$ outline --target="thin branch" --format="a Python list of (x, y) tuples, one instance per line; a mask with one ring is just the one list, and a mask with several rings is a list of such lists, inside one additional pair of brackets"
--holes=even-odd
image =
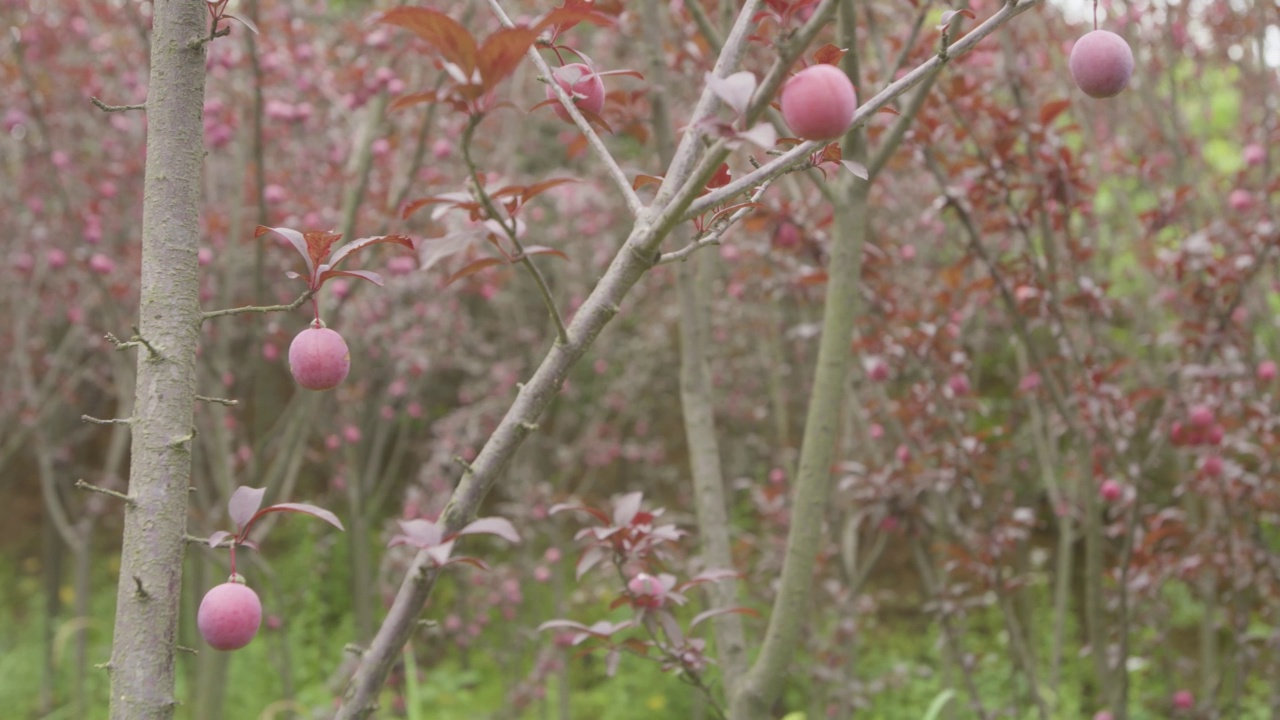
[(216, 38), (228, 36), (231, 32), (230, 25), (221, 29), (213, 31), (209, 35), (190, 40), (187, 44), (188, 49), (197, 49), (209, 43)]
[(257, 306), (248, 306), (204, 312), (202, 316), (202, 321), (220, 317), (246, 313), (290, 312), (299, 308), (313, 296), (314, 292), (308, 289), (295, 301), (287, 305)]
[[(711, 229), (684, 247), (677, 250), (660, 255), (655, 264), (660, 265), (686, 260), (700, 249), (711, 246), (721, 244), (721, 238), (733, 225), (756, 208), (749, 206), (740, 208), (729, 216), (715, 222)], [(769, 188), (774, 180), (770, 179), (762, 183), (751, 196), (750, 202), (757, 202)]]
[(101, 419), (84, 414), (80, 419), (85, 422), (103, 425), (109, 425), (118, 424), (129, 425), (134, 422), (134, 418), (119, 418)]
[[(618, 164), (593, 128), (577, 107), (572, 98), (559, 83), (555, 81), (553, 72), (548, 64), (539, 54), (536, 45), (528, 50), (526, 54), (535, 65), (563, 107), (586, 138), (588, 143), (604, 165), (608, 173), (623, 196), (633, 217), (639, 216), (644, 206), (632, 186), (632, 182)], [(508, 29), (516, 26), (497, 0), (489, 0), (489, 6), (502, 25)]]
[(137, 326), (133, 326), (134, 335), (127, 341), (120, 341), (118, 337), (111, 333), (104, 334), (104, 338), (114, 346), (117, 351), (121, 351), (140, 346), (146, 347), (152, 358), (158, 360), (164, 357), (141, 333)]
[(226, 406), (236, 406), (240, 403), (238, 400), (204, 396), (200, 395), (196, 395), (195, 400), (214, 404), (218, 404)]
[(146, 103), (126, 105), (108, 105), (104, 103), (96, 97), (91, 97), (90, 102), (104, 112), (123, 112), (135, 110), (146, 110)]
[(122, 501), (131, 506), (135, 506), (135, 501), (127, 495), (114, 490), (93, 485), (82, 479), (78, 479), (74, 485), (75, 488), (105, 495)]
[(515, 219), (511, 218), (510, 226), (496, 207), (484, 187), (476, 165), (471, 155), (471, 145), (475, 130), (484, 116), (476, 114), (471, 117), (462, 137), (461, 148), (464, 161), (467, 166), (473, 190), (489, 217), (501, 226), (508, 239), (517, 250), (514, 261), (523, 265), (535, 281), (547, 309), (556, 327), (558, 341), (562, 346), (570, 343), (566, 326), (557, 308), (549, 286), (540, 270), (533, 262), (532, 258), (525, 253), (524, 248), (517, 236)]

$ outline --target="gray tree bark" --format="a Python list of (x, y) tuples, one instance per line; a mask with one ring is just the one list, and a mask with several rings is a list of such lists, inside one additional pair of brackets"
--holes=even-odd
[(199, 41), (207, 34), (208, 10), (204, 0), (159, 0), (154, 4), (150, 80), (147, 103), (148, 123), (142, 238), (142, 263), (139, 330), (149, 345), (137, 347), (137, 377), (132, 428), (131, 462), (111, 663), (111, 720), (168, 720), (174, 713), (175, 658), (188, 492), (192, 462), (190, 448), (196, 380), (196, 348), (201, 319), (198, 294), (198, 249), (203, 150), (203, 101), (205, 82), (205, 44)]

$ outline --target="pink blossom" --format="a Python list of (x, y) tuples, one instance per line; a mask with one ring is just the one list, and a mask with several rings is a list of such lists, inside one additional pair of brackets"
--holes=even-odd
[(89, 260), (89, 266), (92, 271), (101, 275), (108, 275), (114, 271), (116, 264), (110, 257), (100, 253), (94, 253)]

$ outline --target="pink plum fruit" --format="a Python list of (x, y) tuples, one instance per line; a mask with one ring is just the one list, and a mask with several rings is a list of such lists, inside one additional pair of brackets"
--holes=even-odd
[(1118, 501), (1123, 497), (1124, 491), (1123, 486), (1117, 481), (1113, 479), (1108, 479), (1102, 482), (1099, 489), (1100, 496), (1103, 500), (1110, 503)]
[[(591, 67), (583, 63), (570, 63), (554, 71), (555, 80), (574, 100), (579, 109), (598, 115), (603, 109), (605, 102), (605, 91), (602, 79)], [(557, 116), (566, 122), (574, 122), (562, 104), (557, 102), (552, 106)], [(558, 100), (554, 91), (548, 84), (546, 95), (548, 100)]]
[(198, 610), (197, 623), (199, 631), (209, 645), (218, 650), (235, 650), (246, 646), (255, 636), (259, 628), (262, 615), (262, 607), (258, 595), (244, 584), (236, 582), (227, 582), (210, 589), (201, 602)]
[(350, 354), (347, 344), (337, 332), (327, 328), (310, 327), (300, 332), (291, 343), (288, 356), (291, 371), (295, 379), (302, 387), (312, 390), (327, 390), (335, 387), (344, 380), (350, 370)]
[(1081, 37), (1072, 48), (1069, 59), (1069, 69), (1074, 80), (1083, 92), (1094, 98), (1107, 98), (1116, 96), (1127, 87), (1134, 68), (1134, 58), (1128, 43), (1117, 34), (1103, 30), (1094, 30)]
[(808, 140), (822, 140), (838, 138), (848, 130), (857, 106), (856, 92), (848, 76), (840, 68), (827, 64), (817, 64), (801, 71), (785, 83), (781, 93), (781, 108), (784, 119), (791, 131), (801, 138)]

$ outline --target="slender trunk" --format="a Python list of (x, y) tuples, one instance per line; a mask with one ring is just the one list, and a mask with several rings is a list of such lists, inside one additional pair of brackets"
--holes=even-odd
[(197, 259), (203, 154), (203, 100), (205, 80), (205, 45), (198, 41), (208, 34), (208, 5), (201, 0), (165, 0), (154, 4), (143, 220), (139, 328), (149, 347), (138, 347), (129, 490), (130, 501), (126, 506), (111, 663), (111, 720), (170, 720), (176, 707), (174, 666), (191, 461), (190, 441), (195, 390), (195, 354), (200, 324)]
[[(59, 593), (61, 585), (64, 550), (62, 539), (49, 515), (51, 511), (46, 507), (46, 515), (42, 524), (42, 551), (41, 568), (43, 580), (45, 605), (42, 638), (43, 652), (39, 704), (41, 715), (46, 715), (53, 711), (56, 701), (57, 671), (54, 648), (58, 625), (62, 612), (62, 605)], [(42, 448), (38, 452), (47, 452)]]
[(828, 286), (816, 369), (803, 436), (781, 582), (760, 653), (731, 699), (730, 717), (743, 720), (768, 717), (771, 708), (781, 694), (790, 664), (799, 643), (803, 620), (809, 614), (814, 567), (828, 498), (836, 435), (845, 384), (851, 362), (850, 346), (860, 284), (862, 246), (867, 230), (866, 213), (869, 184), (859, 181), (844, 186), (845, 204), (836, 208)]
[[(713, 256), (700, 252), (679, 266), (677, 278), (680, 307), (680, 390), (682, 414), (695, 494), (695, 505), (702, 557), (707, 566), (732, 570), (727, 503), (714, 410), (714, 402), (708, 354), (711, 315), (710, 290)], [(650, 48), (649, 71), (656, 90), (651, 96), (654, 118), (655, 138), (662, 164), (670, 164), (675, 144), (664, 91), (666, 78), (664, 60), (658, 51), (662, 46), (663, 35), (658, 0), (646, 0), (644, 8), (646, 46)], [(726, 696), (731, 695), (747, 664), (745, 636), (741, 616), (727, 613), (712, 619), (717, 653)], [(738, 604), (738, 584), (735, 580), (709, 584), (706, 593), (713, 607), (732, 607)]]

